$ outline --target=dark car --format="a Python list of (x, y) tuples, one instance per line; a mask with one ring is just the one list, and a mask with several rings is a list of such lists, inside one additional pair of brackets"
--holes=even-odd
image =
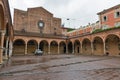
[(35, 55), (43, 55), (43, 51), (39, 50), (41, 49), (36, 49), (35, 51)]

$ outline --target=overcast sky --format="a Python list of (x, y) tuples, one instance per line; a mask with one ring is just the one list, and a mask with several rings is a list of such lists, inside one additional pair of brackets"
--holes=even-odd
[[(66, 27), (79, 28), (80, 26), (84, 26), (88, 24), (89, 23), (93, 23), (99, 20), (98, 19), (97, 13), (116, 5), (120, 4), (120, 0), (9, 0), (10, 4), (11, 12), (13, 16), (13, 9), (15, 8), (23, 10), (27, 10), (27, 8), (35, 7), (39, 7), (41, 6), (48, 10), (49, 12), (53, 13), (55, 17), (63, 18), (62, 19), (62, 23), (64, 23)], [(66, 19), (69, 18), (69, 20)]]

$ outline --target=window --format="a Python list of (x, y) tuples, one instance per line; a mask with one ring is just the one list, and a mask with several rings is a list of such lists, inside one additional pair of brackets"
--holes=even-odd
[(120, 22), (116, 22), (118, 23), (115, 23), (115, 27), (120, 27)]
[(109, 26), (108, 25), (104, 25), (102, 28), (103, 30), (109, 28)]
[(118, 17), (120, 16), (120, 12), (118, 12), (116, 13)]
[(103, 21), (107, 21), (107, 16), (104, 16), (103, 19)]
[(115, 18), (116, 18), (120, 17), (120, 12), (119, 11), (115, 13)]

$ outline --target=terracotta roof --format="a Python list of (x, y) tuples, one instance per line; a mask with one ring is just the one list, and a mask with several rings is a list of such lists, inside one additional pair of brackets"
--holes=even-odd
[(120, 4), (117, 5), (112, 7), (108, 9), (106, 9), (96, 14), (98, 14), (99, 15), (107, 12), (111, 10), (116, 9), (120, 7)]

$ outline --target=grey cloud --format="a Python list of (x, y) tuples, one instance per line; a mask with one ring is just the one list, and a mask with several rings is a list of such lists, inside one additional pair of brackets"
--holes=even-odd
[[(9, 0), (10, 2), (10, 6), (12, 6), (16, 8), (23, 9), (25, 9), (29, 7), (33, 7), (42, 6), (49, 11), (53, 13), (55, 17), (59, 17), (62, 18), (64, 24), (65, 22), (66, 26), (73, 27), (75, 27), (73, 26), (78, 27), (82, 25), (87, 25), (88, 23), (92, 23), (97, 21), (98, 19), (97, 13), (103, 10), (111, 7), (116, 5), (120, 3), (120, 0)], [(70, 20), (68, 21), (65, 19), (70, 18)], [(11, 10), (13, 11), (12, 8)]]

